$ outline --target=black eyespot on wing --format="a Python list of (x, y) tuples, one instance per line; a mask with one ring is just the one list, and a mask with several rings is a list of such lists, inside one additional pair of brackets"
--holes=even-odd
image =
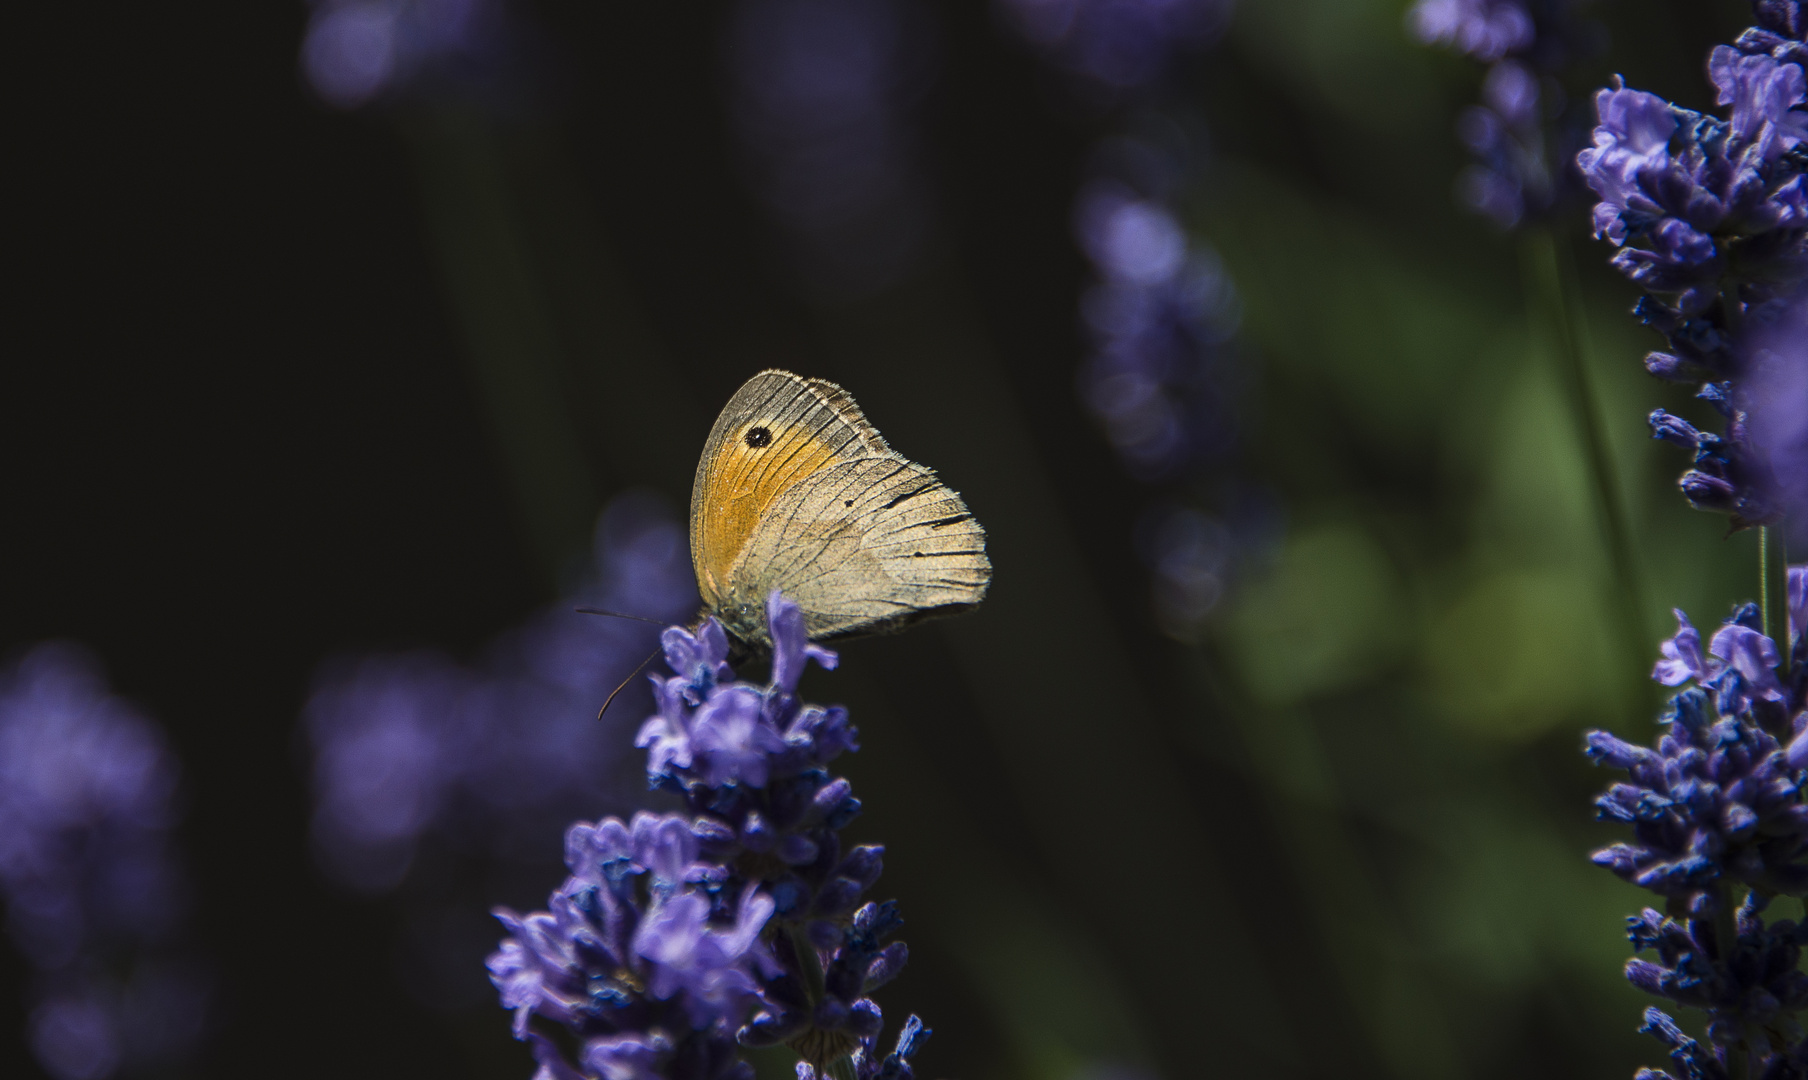
[(757, 426), (748, 430), (744, 437), (746, 445), (755, 449), (764, 448), (772, 442), (772, 436), (770, 430), (763, 426)]
[(850, 508), (854, 505), (854, 501), (850, 499), (844, 501), (844, 507)]

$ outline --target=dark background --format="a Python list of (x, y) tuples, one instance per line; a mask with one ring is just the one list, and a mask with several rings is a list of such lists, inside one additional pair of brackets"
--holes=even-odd
[[(844, 382), (899, 450), (936, 466), (988, 526), (998, 582), (986, 609), (961, 623), (848, 647), (841, 673), (811, 676), (810, 695), (849, 703), (867, 746), (846, 768), (870, 808), (854, 832), (890, 846), (883, 885), (912, 919), (910, 973), (880, 997), (891, 1017), (920, 1010), (937, 1030), (923, 1076), (1101, 1076), (1116, 1062), (1166, 1075), (1624, 1075), (1659, 1056), (1632, 1034), (1642, 1002), (1617, 976), (1632, 891), (1586, 865), (1593, 775), (1575, 750), (1585, 723), (1643, 732), (1612, 665), (1523, 680), (1512, 673), (1605, 633), (1606, 616), (1571, 591), (1574, 613), (1496, 603), (1602, 577), (1570, 436), (1523, 311), (1514, 244), (1452, 205), (1453, 115), (1474, 95), (1474, 68), (1406, 41), (1399, 2), (1257, 0), (1177, 85), (1210, 134), (1208, 166), (1184, 203), (1198, 240), (1218, 247), (1245, 296), (1252, 384), (1242, 467), (1276, 494), (1285, 539), (1203, 644), (1176, 644), (1156, 631), (1129, 525), (1150, 494), (1126, 479), (1072, 389), (1084, 346), (1073, 310), (1087, 270), (1069, 235), (1072, 194), (1110, 117), (1080, 108), (981, 3), (930, 2), (939, 60), (920, 123), (939, 216), (933, 253), (909, 279), (872, 299), (828, 305), (799, 297), (733, 151), (720, 56), (724, 5), (546, 1), (533, 8), (565, 80), (549, 104), (509, 119), (405, 107), (345, 114), (316, 103), (296, 71), (302, 4), (32, 5), (13, 14), (8, 312), (0, 373), (0, 654), (55, 636), (82, 640), (103, 657), (116, 687), (164, 723), (184, 763), (198, 934), (219, 969), (225, 1001), (199, 1075), (508, 1077), (532, 1071), (499, 1009), (447, 1012), (391, 961), (404, 909), (336, 892), (312, 869), (298, 711), (321, 658), (350, 650), (427, 643), (465, 655), (551, 598), (602, 501), (630, 485), (651, 488), (681, 510), (708, 421), (743, 378), (773, 364)], [(1755, 584), (1747, 550), (1665, 491), (1680, 462), (1643, 443), (1638, 418), (1669, 392), (1639, 379), (1630, 287), (1607, 275), (1578, 218), (1570, 229), (1594, 323), (1594, 352), (1647, 570), (1652, 642), (1671, 603), (1709, 619)], [(1707, 107), (1702, 56), (1744, 24), (1742, 4), (1597, 4), (1612, 43), (1581, 81), (1621, 69), (1633, 84)], [(474, 206), (509, 215), (550, 313), (551, 357), (512, 384), (468, 347), (471, 298), (492, 290), (496, 325), (515, 326)], [(36, 1075), (19, 1037), (25, 971), (9, 953), (0, 969), (0, 1075)], [(522, 430), (571, 431), (579, 464), (541, 488)], [(562, 414), (508, 413), (496, 400), (555, 401)], [(1352, 561), (1383, 572), (1351, 594)], [(548, 837), (546, 888), (557, 881), (557, 837)]]

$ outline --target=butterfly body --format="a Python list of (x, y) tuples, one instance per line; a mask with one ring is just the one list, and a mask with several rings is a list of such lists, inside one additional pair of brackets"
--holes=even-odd
[(828, 640), (892, 631), (920, 620), (971, 609), (984, 597), (992, 571), (984, 550), (984, 531), (959, 497), (929, 469), (893, 452), (844, 389), (830, 382), (770, 369), (751, 378), (731, 399), (712, 428), (697, 469), (691, 505), (691, 549), (706, 614), (714, 614), (743, 648), (762, 651), (769, 646), (764, 604), (774, 588), (801, 604), (810, 638)]

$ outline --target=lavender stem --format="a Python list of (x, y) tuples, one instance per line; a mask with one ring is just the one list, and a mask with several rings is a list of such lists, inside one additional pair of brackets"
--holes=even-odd
[(1564, 253), (1549, 228), (1535, 227), (1523, 231), (1522, 258), (1529, 294), (1535, 309), (1541, 309), (1559, 354), (1562, 383), (1583, 449), (1594, 492), (1607, 553), (1616, 581), (1615, 615), (1630, 678), (1635, 685), (1631, 702), (1642, 711), (1652, 694), (1642, 670), (1647, 637), (1643, 622), (1643, 590), (1620, 497), (1616, 471), (1608, 450), (1596, 393), (1585, 360), (1582, 345), (1582, 317), (1575, 297), (1576, 287)]
[[(1733, 900), (1733, 888), (1729, 883), (1723, 882), (1718, 887), (1718, 902), (1715, 917), (1715, 943), (1719, 964), (1723, 968), (1730, 968), (1738, 940), (1737, 927), (1738, 919)], [(1726, 1047), (1726, 1069), (1731, 1080), (1750, 1080), (1749, 1056), (1743, 1039)]]

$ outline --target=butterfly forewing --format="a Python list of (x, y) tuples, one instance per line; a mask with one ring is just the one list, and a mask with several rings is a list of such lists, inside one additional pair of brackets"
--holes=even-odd
[(891, 454), (889, 449), (842, 388), (819, 380), (805, 380), (783, 371), (767, 371), (755, 376), (737, 392), (719, 416), (706, 443), (694, 484), (691, 512), (691, 545), (699, 586), (707, 607), (719, 607), (729, 598), (731, 569), (760, 522), (770, 514), (773, 504), (785, 491), (836, 462)]

